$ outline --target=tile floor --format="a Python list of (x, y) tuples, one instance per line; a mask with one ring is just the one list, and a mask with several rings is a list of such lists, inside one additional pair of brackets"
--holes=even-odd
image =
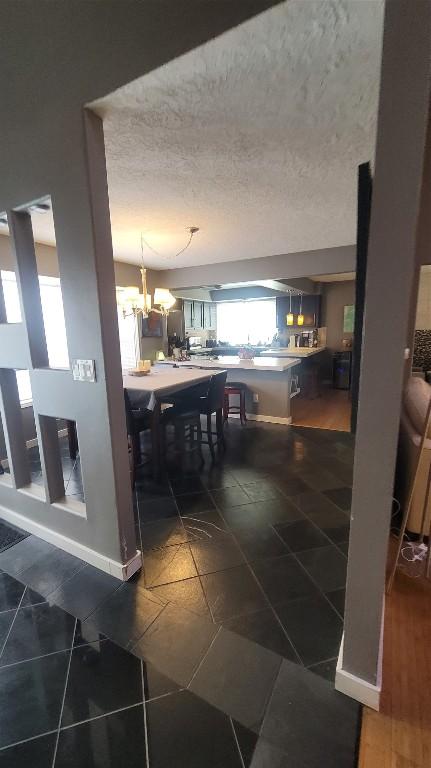
[(31, 535), (0, 554), (0, 767), (30, 764), (36, 766), (186, 766), (274, 768), (354, 768), (360, 715), (358, 704), (334, 691), (333, 681), (342, 628), (353, 448), (351, 437), (343, 433), (249, 424), (245, 429), (231, 423), (228, 428), (228, 449), (218, 466), (184, 474), (174, 469), (160, 484), (141, 476), (136, 489), (137, 530), (144, 553), (144, 570), (125, 585)]

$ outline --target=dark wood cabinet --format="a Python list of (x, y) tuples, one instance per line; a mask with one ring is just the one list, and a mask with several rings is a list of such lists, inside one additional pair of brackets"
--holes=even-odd
[(216, 309), (215, 304), (200, 301), (184, 300), (184, 311), (185, 331), (213, 330), (216, 330)]
[[(304, 316), (304, 322), (302, 327), (319, 327), (320, 323), (321, 300), (321, 296), (316, 294), (304, 294), (302, 297), (302, 313)], [(287, 295), (286, 297), (277, 297), (276, 302), (276, 316), (277, 328), (280, 330), (287, 328), (287, 324), (286, 317), (290, 310), (290, 299)], [(291, 303), (291, 310), (294, 316), (294, 325), (289, 327), (297, 327), (297, 317), (300, 312), (301, 306), (301, 296), (292, 296)]]

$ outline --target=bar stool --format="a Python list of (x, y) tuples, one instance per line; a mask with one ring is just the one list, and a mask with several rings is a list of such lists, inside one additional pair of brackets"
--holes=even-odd
[(184, 403), (183, 407), (179, 406), (174, 406), (165, 410), (162, 414), (161, 420), (162, 432), (161, 436), (162, 440), (162, 450), (163, 456), (165, 456), (167, 447), (166, 440), (166, 428), (169, 423), (174, 427), (174, 440), (171, 444), (174, 450), (175, 457), (180, 460), (183, 467), (185, 458), (189, 455), (197, 453), (201, 467), (205, 462), (202, 451), (202, 431), (199, 411), (195, 407), (189, 408)]
[[(225, 422), (228, 418), (230, 413), (239, 413), (241, 425), (245, 425), (247, 420), (245, 404), (245, 398), (247, 387), (243, 382), (230, 382), (225, 386), (224, 393), (224, 405), (223, 410)], [(239, 405), (232, 406), (230, 403), (230, 396), (239, 396)]]

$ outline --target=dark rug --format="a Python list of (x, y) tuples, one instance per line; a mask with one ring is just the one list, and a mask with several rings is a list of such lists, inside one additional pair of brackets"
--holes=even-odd
[(2, 521), (0, 521), (0, 553), (27, 537), (30, 534), (26, 532)]

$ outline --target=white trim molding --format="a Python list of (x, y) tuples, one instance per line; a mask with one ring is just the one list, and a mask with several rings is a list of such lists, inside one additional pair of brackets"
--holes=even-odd
[(126, 581), (142, 567), (142, 556), (139, 550), (125, 563), (121, 563), (67, 537), (1, 505), (0, 508), (0, 518), (48, 542), (115, 577), (122, 581)]
[(377, 674), (377, 681), (375, 685), (350, 673), (343, 669), (343, 658), (344, 632), (343, 634), (336, 668), (335, 685), (336, 690), (379, 712), (380, 707), (380, 699), (382, 684), (382, 667), (383, 645), (383, 622), (382, 624), (380, 643), (379, 658)]

